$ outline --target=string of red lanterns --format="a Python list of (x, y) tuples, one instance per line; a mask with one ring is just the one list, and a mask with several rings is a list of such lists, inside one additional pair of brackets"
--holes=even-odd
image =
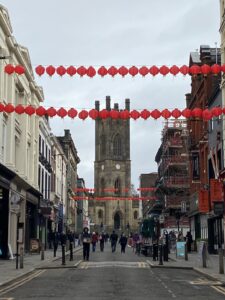
[(72, 199), (76, 201), (81, 200), (89, 200), (106, 201), (110, 201), (114, 200), (116, 201), (120, 200), (125, 201), (127, 200), (131, 201), (144, 200), (155, 200), (158, 198), (154, 197), (97, 197), (91, 198), (79, 196), (73, 196)]
[[(211, 66), (206, 64), (201, 66), (197, 65), (193, 65), (190, 67), (184, 65), (180, 67), (176, 65), (169, 67), (165, 65), (159, 67), (154, 65), (150, 67), (145, 66), (139, 67), (133, 66), (129, 67), (123, 66), (118, 67), (112, 66), (108, 68), (103, 66), (96, 68), (92, 66), (87, 67), (83, 66), (76, 67), (74, 66), (65, 67), (61, 65), (57, 67), (50, 65), (46, 67), (39, 65), (35, 68), (35, 72), (38, 76), (42, 76), (46, 74), (51, 77), (54, 75), (57, 75), (61, 77), (65, 75), (69, 75), (71, 77), (77, 75), (81, 77), (86, 76), (92, 78), (97, 75), (103, 77), (109, 75), (113, 77), (117, 75), (124, 77), (128, 75), (133, 77), (139, 75), (144, 77), (148, 75), (155, 76), (161, 74), (163, 77), (170, 74), (174, 76), (178, 75), (179, 73), (185, 76), (188, 75), (195, 76), (202, 73), (205, 77), (209, 74), (217, 75), (222, 72), (225, 73), (225, 64), (221, 65), (215, 64)], [(10, 75), (14, 73), (21, 75), (25, 73), (25, 68), (21, 65), (17, 65), (7, 64), (4, 69), (5, 73)]]
[(20, 104), (16, 106), (10, 103), (6, 105), (0, 102), (0, 112), (4, 112), (9, 114), (14, 112), (18, 114), (26, 114), (30, 116), (35, 114), (39, 116), (43, 116), (46, 115), (52, 118), (56, 116), (63, 118), (67, 116), (73, 119), (77, 117), (82, 120), (89, 118), (94, 120), (98, 118), (101, 119), (105, 119), (109, 118), (114, 119), (121, 119), (125, 120), (130, 119), (136, 120), (140, 118), (146, 120), (150, 118), (157, 119), (161, 117), (165, 119), (173, 118), (177, 119), (181, 117), (190, 118), (198, 118), (207, 121), (214, 117), (218, 117), (225, 114), (225, 108), (218, 107), (214, 107), (211, 109), (207, 109), (195, 108), (191, 110), (187, 108), (180, 110), (176, 108), (172, 110), (164, 109), (160, 111), (157, 109), (151, 110), (144, 109), (139, 112), (136, 110), (129, 111), (127, 110), (123, 110), (119, 111), (115, 110), (108, 111), (104, 109), (100, 111), (94, 109), (88, 110), (90, 111), (84, 109), (79, 112), (75, 108), (66, 109), (62, 107), (58, 109), (54, 108), (55, 107), (45, 108), (42, 106), (36, 108), (30, 105), (24, 106)]

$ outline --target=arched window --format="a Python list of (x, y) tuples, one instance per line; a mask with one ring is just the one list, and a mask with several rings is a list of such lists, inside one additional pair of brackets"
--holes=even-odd
[(121, 139), (119, 134), (118, 134), (114, 137), (113, 144), (113, 152), (114, 156), (121, 156), (122, 154), (122, 150)]
[(101, 178), (100, 192), (101, 195), (104, 196), (105, 182), (104, 178)]
[(115, 195), (119, 196), (121, 193), (121, 183), (119, 178), (117, 178), (114, 185), (115, 193)]
[(103, 211), (100, 209), (98, 212), (98, 218), (101, 219), (103, 218)]
[(134, 218), (135, 220), (138, 219), (138, 212), (136, 211), (134, 211)]
[(106, 139), (105, 135), (102, 135), (100, 140), (100, 144), (101, 154), (104, 155), (106, 154)]

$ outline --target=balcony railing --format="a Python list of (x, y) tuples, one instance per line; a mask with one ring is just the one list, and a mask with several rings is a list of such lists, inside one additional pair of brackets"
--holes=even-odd
[(169, 187), (178, 186), (189, 186), (189, 177), (187, 176), (171, 176), (167, 178), (164, 178), (164, 184)]

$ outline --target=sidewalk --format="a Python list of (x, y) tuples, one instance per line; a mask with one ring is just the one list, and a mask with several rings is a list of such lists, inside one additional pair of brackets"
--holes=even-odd
[(188, 253), (188, 262), (187, 260), (186, 262), (184, 258), (176, 258), (176, 254), (174, 253), (170, 253), (169, 256), (169, 261), (167, 262), (163, 262), (163, 266), (160, 266), (158, 261), (152, 261), (152, 259), (148, 260), (149, 265), (154, 268), (171, 268), (192, 269), (201, 274), (209, 278), (209, 279), (219, 281), (225, 284), (225, 275), (223, 274), (219, 274), (219, 259), (218, 255), (208, 255), (207, 258), (207, 268), (203, 268), (201, 259), (198, 254), (199, 253)]
[[(54, 263), (52, 262), (59, 261), (60, 263), (61, 257), (61, 248), (60, 246), (57, 252), (56, 257), (53, 257), (53, 250), (46, 250), (45, 253), (45, 259), (41, 261), (41, 254), (26, 254), (24, 257), (24, 268), (22, 269), (16, 269), (16, 259), (10, 260), (0, 260), (0, 286), (4, 285), (8, 283), (26, 275), (34, 271), (36, 268), (49, 267)], [(73, 252), (74, 254), (82, 248), (79, 246), (75, 248)], [(70, 251), (66, 251), (66, 258), (67, 262), (69, 260), (68, 256)], [(75, 265), (76, 260), (74, 255), (74, 262), (73, 262)]]

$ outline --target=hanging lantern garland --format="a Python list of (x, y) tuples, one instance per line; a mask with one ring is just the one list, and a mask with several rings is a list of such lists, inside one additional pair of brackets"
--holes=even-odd
[[(176, 65), (169, 67), (165, 65), (158, 67), (154, 65), (150, 67), (144, 66), (140, 67), (134, 66), (128, 68), (124, 66), (118, 67), (112, 66), (107, 69), (104, 65), (96, 69), (92, 66), (86, 67), (82, 66), (76, 67), (72, 66), (66, 67), (62, 66), (55, 67), (50, 65), (45, 68), (44, 66), (40, 65), (35, 68), (35, 71), (38, 76), (44, 75), (45, 73), (51, 77), (56, 74), (61, 77), (67, 74), (72, 77), (77, 74), (81, 77), (85, 76), (85, 75), (91, 78), (97, 75), (103, 77), (109, 75), (113, 77), (120, 74), (123, 78), (127, 75), (134, 77), (138, 75), (138, 74), (144, 77), (149, 74), (153, 76), (160, 74), (164, 77), (170, 74), (174, 76), (178, 75), (179, 73), (185, 76), (187, 75), (196, 76), (200, 74), (206, 76), (210, 74), (217, 75), (221, 73), (225, 73), (225, 64), (221, 65), (215, 64), (211, 66), (206, 64), (200, 66), (198, 65), (193, 65), (190, 67), (184, 65), (180, 67)], [(14, 73), (21, 75), (25, 73), (25, 69), (22, 65), (18, 65), (14, 66), (11, 64), (7, 64), (4, 69), (5, 73), (11, 75)]]
[(156, 120), (161, 117), (167, 120), (171, 118), (178, 119), (181, 117), (188, 119), (202, 119), (206, 121), (210, 120), (214, 117), (218, 117), (225, 114), (225, 108), (218, 107), (214, 107), (211, 109), (207, 109), (195, 108), (191, 110), (187, 108), (180, 110), (176, 108), (172, 110), (164, 109), (161, 112), (157, 109), (151, 110), (144, 109), (140, 112), (136, 110), (129, 111), (125, 109), (120, 111), (114, 110), (109, 111), (105, 109), (99, 111), (95, 109), (91, 109), (90, 111), (84, 109), (79, 112), (74, 108), (66, 109), (62, 107), (58, 109), (53, 107), (45, 108), (43, 106), (35, 107), (31, 105), (25, 106), (20, 104), (16, 106), (10, 103), (6, 104), (0, 103), (0, 112), (4, 112), (10, 114), (14, 112), (18, 114), (26, 114), (30, 116), (35, 115), (42, 116), (46, 115), (52, 118), (56, 116), (63, 118), (67, 116), (73, 119), (77, 117), (82, 120), (89, 118), (95, 120), (99, 118), (104, 120), (110, 118), (115, 120), (117, 119), (126, 120), (131, 119), (136, 120), (140, 118), (146, 120), (150, 118), (150, 117)]

